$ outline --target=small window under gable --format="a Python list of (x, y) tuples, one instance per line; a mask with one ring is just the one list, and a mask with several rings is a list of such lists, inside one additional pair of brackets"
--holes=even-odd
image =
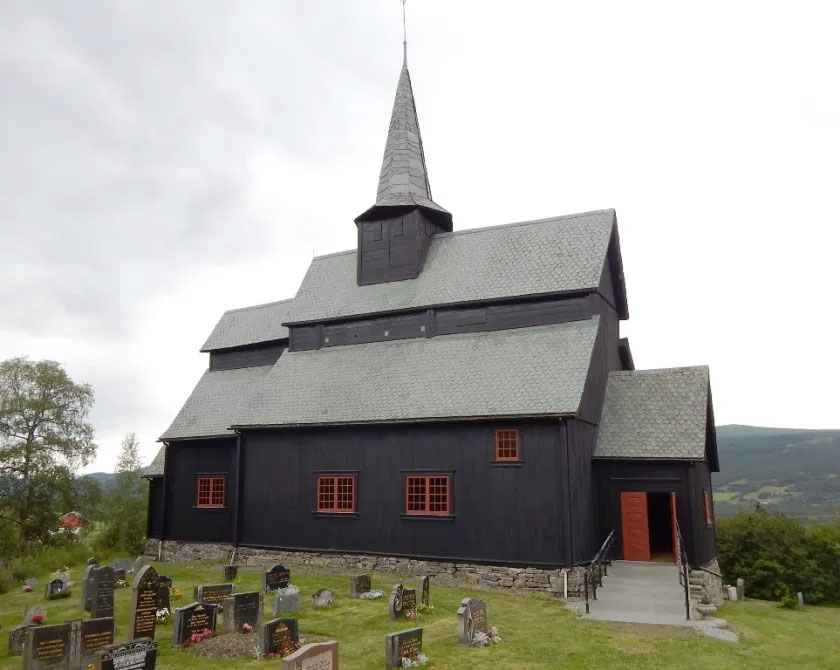
[(446, 516), (451, 515), (451, 476), (447, 474), (432, 474), (428, 475), (409, 475), (405, 477), (405, 515), (423, 515)]
[(225, 507), (225, 500), (226, 476), (199, 476), (197, 479), (197, 487), (196, 506), (206, 508), (220, 508)]
[(495, 433), (495, 461), (516, 461), (520, 460), (519, 442), (519, 431), (516, 429), (498, 429)]
[(356, 477), (352, 475), (330, 475), (326, 476), (318, 476), (316, 483), (316, 512), (343, 513), (349, 514), (355, 512), (356, 504)]

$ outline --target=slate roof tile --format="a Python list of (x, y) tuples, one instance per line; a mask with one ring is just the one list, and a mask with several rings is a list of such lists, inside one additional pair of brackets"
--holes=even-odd
[(242, 346), (289, 338), (288, 327), (283, 325), (292, 306), (292, 299), (225, 311), (223, 315), (202, 347), (202, 352)]

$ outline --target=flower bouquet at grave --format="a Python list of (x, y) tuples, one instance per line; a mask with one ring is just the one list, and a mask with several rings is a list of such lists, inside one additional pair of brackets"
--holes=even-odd
[(376, 589), (362, 593), (358, 597), (361, 599), (378, 599), (384, 597), (384, 591)]
[(434, 609), (434, 605), (429, 605), (422, 603), (417, 603), (417, 610), (418, 616), (422, 616), (424, 614), (432, 612)]
[(208, 638), (213, 636), (212, 629), (206, 628), (201, 631), (198, 631), (192, 634), (190, 638), (190, 644), (197, 644)]
[(24, 593), (29, 593), (33, 592), (33, 591), (32, 587), (28, 585), (24, 585), (22, 590), (23, 590)]
[(404, 612), (405, 617), (410, 620), (415, 620), (423, 617), (418, 607), (416, 610), (410, 609), (405, 609)]
[(39, 625), (43, 623), (46, 619), (46, 613), (45, 611), (42, 613), (37, 613), (33, 615), (31, 619), (33, 623)]
[(253, 629), (252, 625), (246, 622), (242, 624), (241, 628), (241, 632), (244, 634), (250, 633), (254, 630)]
[(428, 663), (429, 659), (425, 654), (422, 653), (413, 659), (407, 657), (403, 657), (401, 661), (403, 668), (411, 668), (424, 666)]
[(473, 646), (477, 646), (481, 647), (502, 642), (502, 640), (497, 627), (494, 626), (489, 628), (489, 630), (486, 634), (480, 631), (474, 631), (472, 642)]
[(156, 611), (156, 623), (160, 624), (164, 624), (168, 622), (171, 618), (171, 611), (167, 608), (162, 608)]
[(170, 596), (170, 600), (176, 600), (180, 599), (181, 595), (181, 591), (180, 588), (174, 586), (169, 588)]

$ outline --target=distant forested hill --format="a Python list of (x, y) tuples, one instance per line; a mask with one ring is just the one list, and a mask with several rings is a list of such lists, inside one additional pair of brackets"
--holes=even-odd
[(80, 477), (83, 478), (91, 479), (98, 482), (104, 489), (108, 489), (112, 484), (115, 477), (115, 473), (98, 472), (86, 474)]
[(740, 507), (758, 502), (797, 518), (822, 520), (834, 517), (840, 512), (840, 430), (813, 430), (770, 428), (736, 425), (717, 426), (717, 435), (721, 472), (713, 475), (715, 507), (717, 515), (733, 514)]

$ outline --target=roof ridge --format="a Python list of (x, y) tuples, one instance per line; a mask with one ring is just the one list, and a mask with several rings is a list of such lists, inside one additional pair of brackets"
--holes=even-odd
[(286, 299), (264, 303), (238, 308), (234, 308), (225, 310), (224, 314), (229, 314), (229, 313), (245, 311), (278, 305), (284, 303), (293, 302), (295, 298), (291, 297)]
[(682, 372), (693, 371), (704, 371), (709, 372), (709, 365), (695, 365), (691, 366), (683, 366), (636, 370), (630, 370), (610, 371), (609, 376), (630, 376), (644, 374), (658, 374)]
[[(488, 232), (496, 230), (538, 224), (542, 224), (579, 218), (589, 217), (594, 215), (611, 213), (615, 214), (615, 208), (608, 208), (606, 209), (589, 211), (572, 214), (549, 217), (538, 219), (522, 221), (479, 227), (465, 229), (448, 232), (437, 233), (433, 239), (439, 239), (452, 237), (460, 235), (484, 232)], [(344, 255), (355, 254), (358, 252), (355, 248), (346, 250), (313, 256), (313, 261)]]

